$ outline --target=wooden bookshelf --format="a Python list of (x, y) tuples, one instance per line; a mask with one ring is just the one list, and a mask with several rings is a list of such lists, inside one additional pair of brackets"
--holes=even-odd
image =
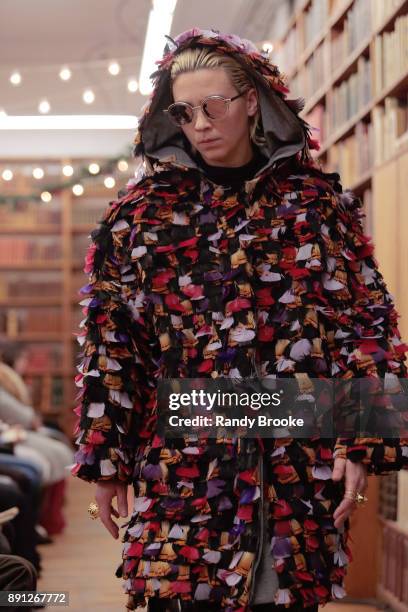
[(105, 189), (100, 176), (84, 182), (84, 194), (78, 197), (67, 187), (56, 193), (49, 204), (26, 196), (46, 188), (47, 175), (43, 180), (44, 187), (21, 170), (28, 165), (42, 166), (55, 184), (55, 176), (63, 165), (70, 164), (77, 168), (86, 166), (92, 161), (97, 161), (102, 168), (106, 160), (63, 159), (57, 160), (27, 158), (23, 160), (0, 160), (0, 167), (11, 167), (14, 174), (13, 184), (2, 185), (5, 195), (25, 196), (14, 203), (8, 202), (0, 206), (0, 335), (0, 339), (18, 343), (28, 351), (28, 368), (25, 378), (31, 390), (34, 406), (47, 417), (59, 423), (68, 434), (72, 434), (73, 407), (78, 390), (74, 384), (80, 352), (76, 334), (80, 331), (79, 323), (84, 317), (79, 302), (83, 299), (77, 291), (87, 283), (87, 276), (83, 271), (86, 251), (89, 244), (91, 232), (97, 228), (98, 222), (109, 203), (126, 184), (135, 171), (134, 162), (130, 159), (128, 172), (115, 171), (116, 185), (113, 189)]
[[(292, 97), (304, 97), (306, 102), (301, 116), (319, 130), (312, 135), (320, 141), (320, 150), (313, 153), (326, 171), (339, 171), (344, 189), (352, 189), (362, 200), (366, 217), (364, 221), (366, 232), (373, 237), (376, 258), (400, 316), (398, 323), (403, 339), (408, 342), (408, 277), (406, 273), (408, 258), (408, 208), (405, 201), (408, 190), (408, 0), (304, 0), (290, 20), (281, 40), (275, 44), (272, 60), (287, 77)], [(353, 552), (354, 561), (345, 581), (349, 597), (379, 597), (399, 609), (407, 609), (408, 598), (389, 586), (379, 565), (370, 562), (380, 555), (389, 566), (388, 546), (380, 544), (383, 531), (378, 514), (381, 486), (379, 479), (369, 479), (370, 513), (367, 507), (352, 518)], [(317, 5), (327, 17), (321, 28), (320, 18), (316, 20), (315, 36), (307, 43), (305, 29), (311, 15)], [(398, 475), (401, 499), (408, 499), (408, 479)], [(399, 526), (407, 522), (400, 503), (393, 516)]]

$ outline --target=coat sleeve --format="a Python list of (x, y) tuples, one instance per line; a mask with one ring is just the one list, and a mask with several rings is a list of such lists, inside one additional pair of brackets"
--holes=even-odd
[(140, 282), (140, 274), (131, 259), (130, 240), (132, 219), (129, 214), (134, 207), (132, 194), (122, 195), (119, 199), (110, 203), (97, 230), (92, 233), (92, 240), (86, 255), (84, 272), (88, 273), (88, 283), (79, 291), (85, 296), (81, 303), (85, 317), (81, 323), (77, 341), (82, 347), (80, 364), (75, 382), (79, 389), (77, 406), (74, 411), (79, 418), (75, 429), (76, 441), (78, 448), (72, 470), (73, 475), (89, 481), (117, 479), (131, 483), (136, 451), (148, 439), (154, 427), (154, 413), (155, 365), (152, 341), (154, 337)]
[[(341, 324), (344, 313), (349, 317), (347, 324), (349, 335), (345, 337), (347, 349), (347, 364), (354, 377), (379, 377), (383, 380), (394, 381), (389, 385), (389, 389), (394, 385), (394, 393), (398, 393), (398, 388), (403, 399), (405, 386), (401, 387), (398, 380), (407, 377), (406, 357), (407, 345), (402, 342), (397, 322), (399, 317), (392, 296), (389, 292), (374, 254), (374, 247), (369, 236), (365, 234), (362, 224), (363, 213), (361, 200), (351, 191), (347, 191), (332, 196), (333, 212), (339, 247), (336, 258), (339, 270), (344, 269), (346, 273), (345, 279), (349, 293), (347, 308), (337, 320)], [(361, 461), (366, 465), (368, 473), (385, 474), (393, 470), (408, 469), (408, 438), (390, 437), (349, 437), (343, 438), (336, 439), (335, 455), (345, 457), (355, 462)], [(387, 408), (392, 415), (393, 409), (393, 402), (388, 402)], [(400, 407), (406, 411), (406, 400), (402, 399)], [(402, 433), (406, 436), (406, 425)], [(333, 305), (338, 306), (336, 298)], [(387, 419), (383, 422), (387, 427)]]
[[(257, 258), (259, 325), (259, 347), (262, 376), (324, 378), (328, 379), (381, 378), (407, 378), (407, 369), (405, 363), (407, 346), (402, 343), (397, 324), (398, 315), (374, 256), (371, 240), (363, 231), (361, 201), (353, 192), (342, 190), (338, 174), (302, 170), (279, 184), (279, 204), (264, 208), (266, 225), (255, 249), (260, 254)], [(366, 463), (368, 473), (381, 473), (408, 467), (408, 438), (357, 438), (347, 433), (347, 437), (336, 437), (334, 443), (334, 455)], [(350, 429), (337, 429), (334, 435), (339, 436)], [(265, 240), (265, 233), (270, 234), (270, 240)]]

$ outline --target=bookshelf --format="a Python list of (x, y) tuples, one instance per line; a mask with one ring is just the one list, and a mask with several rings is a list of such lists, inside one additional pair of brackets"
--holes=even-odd
[[(134, 174), (136, 161), (130, 159), (128, 171), (114, 173), (116, 184), (111, 190), (103, 186), (103, 177), (96, 176), (83, 182), (84, 192), (82, 196), (75, 196), (70, 188), (60, 188), (53, 196), (51, 202), (47, 203), (31, 198), (30, 194), (39, 193), (51, 183), (64, 184), (60, 169), (69, 163), (77, 171), (95, 160), (102, 168), (106, 160), (63, 159), (57, 160), (26, 159), (22, 160), (0, 160), (0, 168), (12, 168), (14, 176), (11, 183), (2, 182), (2, 195), (19, 196), (17, 200), (0, 204), (0, 339), (18, 343), (26, 351), (28, 367), (24, 377), (30, 388), (33, 404), (43, 415), (59, 424), (68, 434), (72, 434), (73, 409), (77, 390), (74, 381), (77, 371), (79, 346), (76, 339), (80, 321), (84, 318), (78, 291), (87, 281), (87, 276), (83, 271), (85, 254), (90, 241), (90, 234), (96, 227), (109, 202), (117, 197), (117, 193)], [(44, 179), (39, 181), (32, 178), (31, 169), (41, 165), (45, 171)]]
[[(282, 36), (275, 46), (272, 60), (286, 74), (292, 96), (306, 98), (302, 115), (316, 130), (313, 136), (320, 141), (320, 150), (312, 152), (326, 171), (339, 171), (344, 189), (350, 188), (361, 198), (366, 216), (364, 220), (366, 232), (373, 237), (376, 258), (400, 315), (399, 326), (403, 339), (408, 340), (408, 278), (406, 272), (408, 257), (408, 243), (405, 233), (408, 228), (408, 212), (404, 197), (408, 192), (408, 0), (299, 0)], [(354, 560), (346, 580), (346, 587), (350, 597), (378, 597), (398, 609), (407, 610), (408, 596), (391, 587), (385, 570), (394, 552), (387, 545), (388, 532), (380, 520), (381, 500), (389, 494), (387, 485), (398, 482), (398, 502), (386, 510), (398, 528), (408, 529), (408, 516), (403, 502), (408, 496), (408, 474), (399, 472), (390, 482), (386, 477), (369, 479), (368, 496), (371, 508), (361, 508), (351, 520), (353, 541), (352, 549)], [(385, 560), (381, 568), (371, 562), (378, 556)]]

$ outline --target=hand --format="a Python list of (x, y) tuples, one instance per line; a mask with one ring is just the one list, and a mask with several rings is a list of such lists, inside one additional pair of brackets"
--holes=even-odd
[[(116, 522), (112, 520), (111, 515), (113, 514), (116, 518), (128, 516), (128, 511), (127, 492), (128, 484), (116, 480), (115, 480), (97, 482), (96, 488), (95, 499), (99, 507), (99, 516), (102, 523), (115, 539), (118, 539), (119, 535), (119, 528)], [(114, 497), (117, 497), (117, 501), (118, 511), (112, 505), (112, 501)]]
[[(332, 476), (332, 481), (339, 481), (345, 476), (345, 491), (351, 490), (362, 494), (366, 491), (368, 484), (366, 466), (362, 463), (354, 463), (348, 459), (335, 458)], [(333, 515), (334, 520), (334, 525), (337, 529), (342, 526), (344, 522), (352, 513), (356, 509), (357, 503), (351, 499), (344, 498), (336, 509)]]

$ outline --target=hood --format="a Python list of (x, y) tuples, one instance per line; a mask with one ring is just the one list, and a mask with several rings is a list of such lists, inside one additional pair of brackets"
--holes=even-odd
[(143, 108), (134, 142), (134, 156), (141, 156), (148, 169), (152, 170), (156, 160), (162, 163), (171, 162), (191, 167), (198, 167), (188, 142), (181, 129), (173, 125), (162, 111), (173, 102), (171, 90), (170, 74), (172, 63), (177, 54), (187, 48), (209, 46), (215, 51), (231, 55), (249, 74), (256, 85), (266, 144), (259, 149), (268, 160), (266, 167), (282, 159), (295, 155), (302, 164), (309, 165), (314, 164), (310, 149), (319, 149), (318, 143), (311, 138), (311, 127), (299, 115), (305, 104), (304, 98), (292, 99), (286, 98), (289, 91), (277, 66), (271, 63), (266, 52), (260, 52), (252, 42), (234, 35), (223, 34), (216, 30), (202, 30), (194, 28), (181, 34), (174, 39), (167, 36), (168, 42), (165, 47), (162, 59), (156, 62), (159, 68), (150, 76), (153, 82), (153, 91)]

